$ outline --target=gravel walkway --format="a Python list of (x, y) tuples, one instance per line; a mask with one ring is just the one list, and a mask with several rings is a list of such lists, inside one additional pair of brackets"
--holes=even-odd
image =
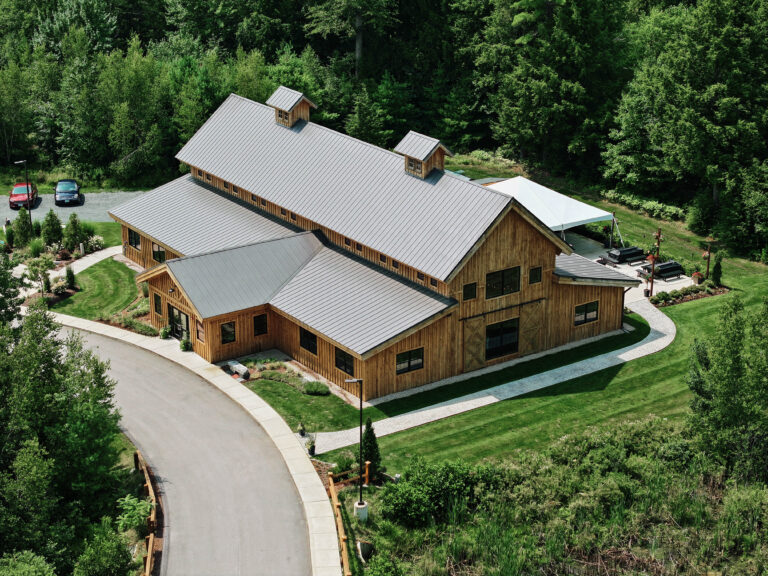
[[(525, 378), (433, 405), (429, 407), (375, 422), (375, 429), (378, 437), (388, 435), (518, 396), (622, 364), (629, 361), (658, 352), (667, 346), (675, 339), (676, 327), (671, 320), (646, 300), (629, 303), (629, 308), (643, 317), (650, 325), (651, 331), (642, 341), (633, 345)], [(358, 440), (358, 428), (332, 432), (318, 433), (316, 437), (316, 450), (318, 454), (356, 444)], [(471, 377), (476, 374), (470, 374), (465, 377)]]

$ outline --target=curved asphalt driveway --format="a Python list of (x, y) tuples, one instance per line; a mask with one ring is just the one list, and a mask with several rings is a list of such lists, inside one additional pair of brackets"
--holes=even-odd
[(311, 573), (307, 524), (297, 491), (279, 452), (262, 428), (239, 407), (196, 375), (156, 355), (125, 343), (91, 333), (81, 333), (87, 345), (94, 348), (99, 356), (111, 362), (111, 374), (117, 381), (115, 398), (122, 415), (122, 426), (148, 459), (159, 481), (166, 512), (162, 574), (169, 576), (292, 575), (301, 576)]

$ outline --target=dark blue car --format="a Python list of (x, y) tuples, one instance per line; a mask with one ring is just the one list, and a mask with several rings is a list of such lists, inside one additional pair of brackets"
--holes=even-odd
[(80, 186), (75, 179), (64, 179), (57, 182), (54, 192), (54, 199), (57, 206), (73, 204), (82, 204), (84, 201), (84, 197), (80, 190)]

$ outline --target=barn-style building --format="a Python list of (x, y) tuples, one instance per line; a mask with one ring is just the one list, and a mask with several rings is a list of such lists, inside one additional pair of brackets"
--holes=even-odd
[(264, 105), (232, 94), (176, 156), (191, 172), (111, 211), (111, 216), (122, 224), (125, 255), (147, 269), (137, 279), (149, 283), (152, 324), (169, 327), (176, 337), (189, 339), (195, 352), (211, 363), (276, 347), (355, 395), (359, 387), (345, 384), (346, 378), (364, 378), (364, 398), (371, 399), (621, 328), (624, 290), (638, 281), (571, 253), (572, 249), (514, 198), (444, 172), (444, 158), (452, 152), (438, 140), (410, 131), (392, 152), (310, 122), (310, 110), (316, 106), (301, 93), (281, 86)]

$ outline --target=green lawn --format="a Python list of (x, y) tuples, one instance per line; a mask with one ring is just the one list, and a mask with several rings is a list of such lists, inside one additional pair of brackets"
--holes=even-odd
[(135, 272), (123, 264), (111, 259), (106, 259), (96, 264), (77, 275), (76, 281), (81, 290), (72, 296), (52, 306), (52, 310), (65, 314), (93, 320), (114, 314), (126, 308), (137, 296), (137, 287), (135, 281)]
[(118, 246), (122, 244), (121, 225), (116, 222), (89, 222), (89, 224), (93, 226), (97, 235), (104, 237), (104, 247)]

